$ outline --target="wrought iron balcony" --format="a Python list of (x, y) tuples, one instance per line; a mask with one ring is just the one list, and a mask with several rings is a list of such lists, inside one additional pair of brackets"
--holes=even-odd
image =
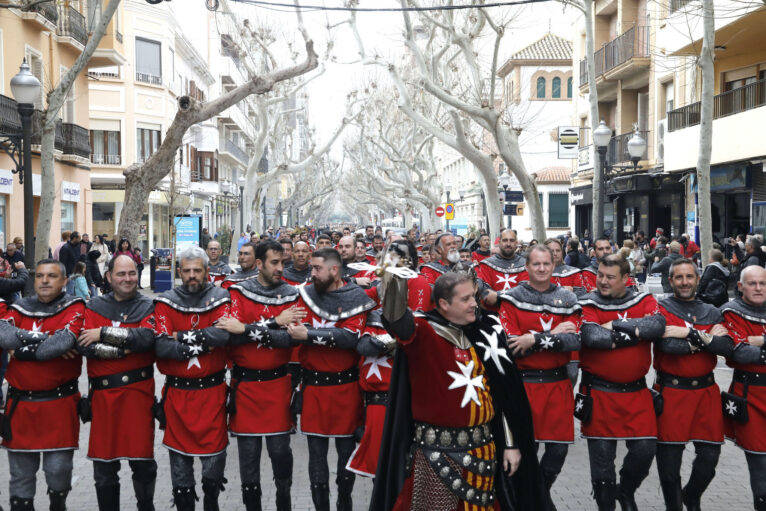
[[(649, 27), (640, 26), (631, 28), (619, 36), (605, 44), (602, 48), (594, 52), (595, 75), (598, 77), (627, 62), (634, 58), (646, 58), (650, 57), (649, 40)], [(580, 64), (580, 87), (587, 85), (588, 81), (587, 70), (587, 59), (581, 59)]]
[(150, 84), (155, 85), (162, 85), (162, 77), (146, 73), (136, 72), (136, 81)]
[(90, 158), (90, 147), (89, 134), (88, 130), (78, 125), (69, 123), (64, 123), (62, 127), (64, 142), (63, 150), (64, 154), (70, 154), (85, 158)]
[(247, 153), (234, 143), (233, 141), (226, 139), (224, 145), (225, 151), (233, 155), (237, 159), (241, 162), (246, 165), (248, 164), (249, 160)]
[(20, 117), (17, 108), (17, 103), (14, 99), (0, 94), (0, 133), (7, 134), (19, 134), (22, 129)]
[[(713, 115), (714, 119), (722, 118), (766, 105), (766, 78), (714, 96)], [(696, 102), (668, 112), (668, 130), (671, 132), (700, 124), (701, 102)]]
[[(59, 17), (57, 9), (55, 2), (38, 2), (28, 7), (24, 7), (21, 9), (30, 12), (35, 12), (40, 14), (49, 21), (53, 23), (54, 25), (57, 24), (58, 18)], [(33, 4), (29, 0), (26, 4)]]
[[(32, 145), (40, 145), (42, 136), (43, 120), (44, 112), (40, 110), (35, 110), (32, 116), (32, 134), (31, 141)], [(57, 120), (55, 123), (55, 132), (54, 149), (60, 151), (64, 151), (64, 143), (63, 124), (61, 120)]]
[(58, 8), (58, 35), (70, 37), (74, 39), (83, 45), (87, 45), (88, 35), (85, 19), (83, 15), (71, 6), (60, 5)]
[(118, 154), (90, 154), (90, 160), (93, 164), (100, 165), (121, 165), (121, 156)]

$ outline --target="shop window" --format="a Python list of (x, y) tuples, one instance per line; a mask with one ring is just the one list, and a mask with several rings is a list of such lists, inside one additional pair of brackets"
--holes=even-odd
[(559, 77), (555, 77), (552, 81), (552, 98), (558, 99), (561, 98), (561, 80)]
[(541, 99), (546, 97), (545, 96), (546, 82), (545, 78), (541, 77), (540, 76), (537, 80), (536, 85), (537, 88), (536, 93), (537, 91), (536, 97)]
[(62, 232), (67, 231), (75, 231), (75, 203), (61, 201), (61, 226), (60, 228)]
[(569, 193), (550, 193), (548, 199), (548, 228), (557, 228), (568, 227), (569, 219)]

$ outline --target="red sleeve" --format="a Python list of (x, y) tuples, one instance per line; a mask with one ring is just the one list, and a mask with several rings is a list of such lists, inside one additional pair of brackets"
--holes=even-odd
[(244, 307), (243, 298), (240, 292), (236, 290), (230, 290), (230, 299), (231, 297), (230, 310), (231, 316), (239, 320), (244, 322), (243, 317)]
[(219, 306), (213, 311), (212, 318), (213, 323), (219, 319), (225, 317), (230, 316), (231, 312), (231, 303), (226, 303)]
[(154, 312), (152, 316), (154, 319), (154, 324), (153, 328), (156, 335), (171, 335), (173, 331), (169, 316), (171, 309), (163, 303), (156, 303)]
[(84, 325), (85, 305), (79, 302), (71, 306), (70, 312), (72, 315), (69, 320), (64, 327), (71, 331), (77, 338), (83, 329)]
[(727, 311), (723, 313), (724, 319), (724, 325), (735, 342), (737, 343), (747, 342), (748, 334), (742, 324), (743, 321), (741, 317), (734, 313)]
[(644, 316), (648, 316), (661, 314), (659, 305), (657, 301), (653, 295), (649, 295), (643, 300), (644, 308)]
[(503, 300), (499, 308), (499, 315), (501, 323), (504, 327), (506, 334), (509, 338), (513, 336), (518, 336), (522, 334), (522, 332), (518, 324), (518, 319), (516, 315), (516, 308), (507, 301)]
[(564, 318), (563, 322), (571, 322), (575, 325), (578, 333), (583, 322), (583, 316), (581, 313), (577, 312), (570, 315)]

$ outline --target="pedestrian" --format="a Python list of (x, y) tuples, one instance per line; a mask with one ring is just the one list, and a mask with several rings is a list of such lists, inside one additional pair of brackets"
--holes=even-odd
[[(0, 300), (7, 306), (13, 303), (20, 297), (20, 293), (25, 289), (29, 277), (29, 273), (23, 262), (16, 262), (11, 268), (11, 274), (6, 277), (0, 277)], [(0, 262), (6, 263), (1, 258)]]
[(86, 267), (86, 275), (92, 298), (98, 295), (97, 290), (103, 290), (105, 287), (101, 271), (99, 267), (98, 261), (102, 254), (99, 250), (91, 250), (87, 255), (87, 260), (85, 261)]
[(17, 262), (24, 262), (24, 256), (23, 252), (19, 251), (15, 243), (9, 243), (7, 246), (6, 251), (4, 255), (5, 258), (11, 265)]
[[(203, 228), (202, 231), (200, 242), (200, 246), (201, 246), (203, 250), (207, 250), (209, 242), (211, 241), (211, 237), (209, 233), (207, 228)], [(216, 234), (216, 240), (218, 236), (218, 235), (217, 231)]]
[(105, 242), (102, 235), (94, 235), (94, 242), (91, 247), (91, 251), (98, 251), (100, 255), (97, 260), (98, 267), (102, 277), (106, 271), (108, 262), (110, 258), (110, 254), (108, 246)]
[(141, 249), (139, 247), (135, 247), (133, 250), (135, 256), (134, 260), (136, 264), (138, 276), (138, 289), (143, 289), (141, 284), (142, 280), (142, 274), (145, 266), (145, 262), (142, 253)]
[(138, 261), (136, 255), (130, 242), (127, 238), (121, 238), (118, 244), (117, 249), (114, 254), (114, 258), (119, 255), (124, 255), (132, 258), (138, 265)]
[(71, 231), (63, 231), (61, 234), (61, 240), (54, 249), (52, 254), (53, 258), (60, 260), (60, 251), (63, 246), (70, 240)]
[(74, 290), (74, 295), (86, 301), (91, 297), (90, 292), (85, 275), (86, 271), (86, 267), (85, 263), (78, 261), (75, 265), (72, 274), (70, 278), (73, 282)]
[[(75, 264), (80, 260), (80, 247), (81, 239), (78, 231), (72, 231), (69, 237), (69, 241), (62, 246), (59, 251), (59, 260), (61, 261), (65, 268), (67, 276), (71, 276), (73, 272)], [(74, 284), (71, 280), (67, 285), (67, 293), (74, 294)]]
[(672, 293), (672, 288), (669, 277), (669, 273), (671, 266), (674, 262), (683, 258), (681, 254), (681, 245), (675, 241), (670, 243), (668, 247), (669, 251), (668, 255), (652, 266), (652, 273), (661, 273), (661, 282), (664, 293)]
[(709, 262), (703, 273), (698, 287), (697, 294), (701, 300), (719, 308), (729, 301), (728, 290), (728, 284), (730, 271), (725, 265), (723, 254), (720, 250), (712, 249), (709, 255)]
[(83, 233), (81, 236), (80, 253), (82, 255), (87, 255), (91, 248), (92, 244), (87, 233)]

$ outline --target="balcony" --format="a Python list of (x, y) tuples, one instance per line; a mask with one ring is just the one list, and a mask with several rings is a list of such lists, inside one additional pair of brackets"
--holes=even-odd
[[(96, 68), (114, 66), (121, 66), (127, 64), (123, 43), (123, 37), (121, 33), (116, 30), (116, 20), (113, 18), (108, 26), (106, 31), (88, 64), (89, 68)], [(118, 11), (114, 16), (120, 16)]]
[[(766, 105), (766, 79), (764, 79), (714, 96), (713, 118), (717, 119), (733, 115)], [(700, 124), (701, 102), (696, 102), (674, 110), (668, 113), (668, 128), (671, 132)]]
[(162, 85), (162, 77), (151, 74), (144, 73), (140, 72), (136, 72), (136, 81), (139, 82), (154, 85)]
[[(594, 53), (594, 60), (597, 83), (609, 80), (626, 80), (640, 76), (640, 80), (649, 82), (647, 72), (650, 64), (649, 27), (638, 27), (631, 28), (613, 40), (607, 43), (600, 49)], [(587, 59), (582, 59), (580, 63), (580, 89), (588, 87), (587, 66)]]
[(63, 153), (66, 155), (73, 155), (87, 160), (90, 156), (90, 147), (89, 134), (88, 130), (78, 125), (70, 123), (62, 123), (63, 145)]
[(28, 6), (22, 8), (22, 17), (25, 19), (29, 19), (35, 21), (42, 26), (42, 27), (51, 31), (55, 31), (59, 16), (55, 2), (44, 2), (29, 6), (32, 2), (30, 1), (22, 2)]
[(121, 165), (121, 156), (118, 154), (90, 154), (90, 160), (92, 164), (99, 165)]
[[(32, 131), (31, 144), (34, 146), (40, 146), (43, 128), (43, 118), (44, 112), (40, 110), (35, 110), (32, 116)], [(55, 130), (54, 149), (63, 152), (64, 146), (64, 139), (62, 122), (60, 119), (55, 121)]]
[(63, 38), (62, 42), (70, 42), (74, 41), (73, 46), (81, 52), (87, 43), (88, 35), (85, 19), (83, 15), (71, 6), (60, 5), (58, 8), (58, 27), (57, 34)]
[(231, 140), (226, 139), (221, 141), (220, 146), (222, 147), (221, 152), (222, 156), (227, 154), (242, 164), (246, 166), (249, 162), (249, 158), (246, 152), (237, 145)]
[(17, 108), (17, 103), (14, 99), (0, 94), (0, 133), (7, 134), (20, 134), (22, 130), (21, 120)]
[[(631, 132), (615, 136), (611, 139), (607, 149), (607, 165), (622, 165), (632, 163), (630, 155), (628, 151), (628, 143), (634, 134), (632, 131)], [(618, 169), (612, 169), (607, 175), (616, 175), (625, 173), (626, 170)], [(641, 136), (644, 140), (649, 141), (649, 131), (640, 131)], [(648, 145), (641, 157), (639, 161), (648, 160)], [(628, 168), (626, 172), (631, 172)]]

